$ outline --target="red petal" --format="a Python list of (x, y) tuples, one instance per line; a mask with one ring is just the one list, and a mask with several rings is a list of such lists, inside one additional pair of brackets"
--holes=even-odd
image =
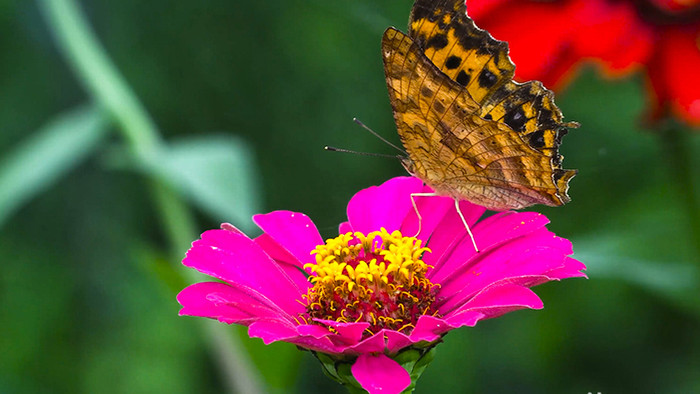
[(612, 2), (600, 0), (578, 0), (572, 4), (571, 14), (575, 19), (572, 23), (578, 26), (572, 39), (575, 53), (580, 57), (587, 57), (602, 60), (606, 67), (606, 71), (612, 74), (619, 74), (628, 72), (635, 66), (645, 62), (650, 56), (654, 39), (652, 28), (644, 23), (638, 18), (636, 9), (631, 2)]
[[(566, 2), (552, 2), (548, 3), (532, 2), (517, 2), (505, 7), (494, 9), (487, 13), (481, 12), (474, 12), (474, 19), (478, 26), (487, 29), (496, 39), (508, 41), (510, 48), (510, 55), (516, 65), (516, 78), (522, 81), (533, 79), (541, 80), (548, 86), (558, 81), (549, 75), (552, 70), (557, 69), (563, 53), (570, 44), (570, 37), (576, 29), (575, 25), (571, 23), (572, 17), (569, 12)], [(564, 73), (558, 72), (558, 77)]]
[(649, 73), (656, 96), (661, 107), (668, 105), (675, 115), (679, 116), (694, 126), (700, 126), (700, 71), (700, 50), (698, 46), (700, 41), (700, 27), (677, 27), (669, 28), (660, 40), (655, 57), (655, 62), (649, 66)]
[(679, 11), (684, 11), (696, 6), (700, 5), (700, 0), (650, 0), (658, 7), (672, 12)]
[(471, 18), (475, 20), (482, 17), (487, 14), (493, 11), (498, 12), (505, 7), (509, 7), (511, 5), (505, 3), (513, 3), (513, 0), (466, 0), (467, 13)]

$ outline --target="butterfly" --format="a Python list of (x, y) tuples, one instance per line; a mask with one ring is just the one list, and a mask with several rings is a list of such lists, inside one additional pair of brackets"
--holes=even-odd
[(523, 208), (536, 204), (558, 206), (569, 202), (568, 183), (578, 171), (561, 169), (562, 157), (557, 150), (568, 128), (579, 127), (575, 122), (564, 123), (561, 112), (554, 103), (554, 95), (537, 80), (519, 84), (513, 80), (515, 67), (508, 55), (508, 44), (493, 38), (488, 32), (477, 27), (467, 14), (465, 0), (416, 0), (411, 13), (408, 35), (390, 27), (385, 31), (382, 42), (385, 75), (398, 132), (407, 154), (402, 160), (403, 167), (436, 191), (430, 194), (453, 197), (461, 217), (458, 201), (464, 200), (498, 211)]

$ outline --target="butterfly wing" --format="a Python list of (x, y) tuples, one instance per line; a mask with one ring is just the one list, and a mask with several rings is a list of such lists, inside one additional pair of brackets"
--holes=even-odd
[[(481, 118), (482, 105), (472, 98), (468, 90), (438, 69), (424, 54), (422, 48), (408, 36), (390, 27), (384, 34), (382, 45), (387, 83), (399, 134), (411, 161), (411, 171), (440, 193), (459, 199), (465, 199), (494, 210), (516, 209), (535, 204), (560, 205), (569, 200), (555, 180), (552, 157), (530, 146), (529, 141), (503, 122)], [(566, 170), (559, 178), (567, 182), (576, 172)]]
[[(576, 174), (576, 170), (562, 170), (558, 148), (562, 137), (574, 123), (562, 123), (562, 115), (554, 103), (552, 92), (544, 88), (538, 80), (521, 84), (513, 81), (515, 67), (508, 55), (508, 43), (496, 40), (486, 31), (478, 28), (467, 15), (464, 0), (416, 0), (409, 23), (409, 37), (397, 39), (394, 32), (384, 40), (385, 68), (388, 85), (400, 73), (405, 80), (408, 73), (418, 73), (410, 78), (421, 78), (420, 84), (438, 84), (437, 95), (450, 91), (443, 99), (458, 97), (460, 102), (469, 102), (470, 111), (462, 115), (435, 116), (429, 113), (434, 110), (435, 100), (413, 99), (416, 105), (409, 110), (424, 115), (423, 122), (431, 134), (433, 151), (418, 151), (406, 146), (414, 166), (420, 167), (421, 162), (433, 161), (432, 166), (439, 168), (441, 164), (453, 167), (467, 161), (461, 175), (451, 172), (444, 178), (443, 192), (490, 207), (496, 206), (499, 199), (510, 201), (499, 204), (505, 209), (517, 208), (539, 203), (549, 205), (560, 205), (570, 201), (567, 192), (569, 180)], [(441, 144), (468, 144), (455, 147), (459, 159), (441, 162), (447, 154)], [(464, 131), (455, 131), (464, 128), (479, 127), (489, 138), (478, 142), (474, 135), (467, 137)], [(424, 58), (416, 69), (401, 71), (397, 63), (414, 58)], [(400, 85), (393, 95), (404, 100), (406, 95), (421, 94), (420, 90), (402, 90)], [(405, 55), (387, 57), (386, 53), (407, 44)], [(395, 106), (395, 116), (400, 135), (407, 133), (397, 122), (406, 115)], [(479, 190), (470, 190), (481, 186), (487, 194), (478, 201)], [(426, 183), (439, 188), (439, 179), (432, 179)], [(437, 137), (436, 131), (448, 136)], [(488, 157), (491, 162), (481, 163)], [(533, 199), (532, 192), (540, 196)], [(442, 105), (438, 99), (437, 110)], [(517, 198), (517, 193), (526, 194)], [(516, 196), (507, 198), (504, 194)]]
[(477, 103), (482, 104), (494, 91), (513, 79), (515, 67), (508, 55), (508, 43), (493, 39), (487, 31), (477, 28), (472, 20), (467, 15), (464, 0), (416, 0), (410, 16), (408, 34), (417, 44), (432, 63), (451, 79), (463, 86)]

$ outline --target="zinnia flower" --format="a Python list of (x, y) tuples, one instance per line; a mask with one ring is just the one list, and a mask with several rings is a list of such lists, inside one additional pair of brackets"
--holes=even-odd
[(528, 288), (548, 281), (583, 276), (584, 265), (571, 257), (572, 243), (546, 230), (547, 219), (541, 214), (529, 212), (502, 212), (479, 221), (485, 209), (466, 202), (460, 202), (460, 209), (469, 223), (480, 251), (476, 252), (451, 199), (446, 197), (417, 198), (417, 206), (422, 218), (420, 225), (411, 201), (411, 193), (432, 191), (417, 178), (399, 177), (358, 192), (347, 206), (348, 221), (340, 224), (339, 235), (324, 242), (313, 222), (304, 214), (278, 210), (252, 218), (264, 233), (253, 240), (229, 224), (202, 234), (201, 239), (194, 242), (182, 263), (224, 282), (197, 283), (186, 288), (178, 295), (182, 315), (202, 316), (247, 326), (249, 335), (260, 338), (267, 344), (282, 340), (312, 351), (323, 364), (329, 374), (342, 383), (374, 393), (400, 393), (413, 384), (432, 357), (432, 349), (448, 331), (522, 308), (541, 309), (543, 302)]
[(608, 76), (622, 76), (640, 68), (646, 70), (652, 107), (652, 117), (657, 118), (669, 111), (692, 125), (700, 126), (700, 36), (700, 0), (557, 0), (553, 1), (515, 0), (467, 0), (468, 13), (480, 27), (486, 29), (495, 37), (509, 42), (512, 59), (517, 66), (515, 75), (521, 80), (539, 79), (547, 86), (562, 88), (583, 62), (595, 61)]

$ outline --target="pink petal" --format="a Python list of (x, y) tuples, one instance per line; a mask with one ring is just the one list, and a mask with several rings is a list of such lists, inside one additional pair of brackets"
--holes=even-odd
[(296, 332), (286, 330), (282, 327), (275, 326), (275, 322), (261, 321), (250, 326), (249, 333), (250, 337), (260, 337), (265, 339), (268, 343), (281, 340), (304, 348), (330, 354), (340, 354), (348, 347), (345, 345), (338, 345), (332, 340), (337, 337), (324, 326), (303, 324), (296, 327)]
[(310, 336), (316, 339), (326, 337), (332, 334), (327, 328), (319, 325), (313, 324), (305, 324), (297, 326), (297, 331), (300, 335), (305, 336)]
[[(426, 263), (435, 267), (429, 274), (429, 276), (433, 282), (436, 272), (440, 271), (447, 258), (451, 255), (454, 248), (460, 245), (471, 245), (471, 241), (464, 225), (454, 206), (454, 201), (452, 201), (451, 206), (436, 228), (429, 241), (428, 247), (431, 249), (432, 253), (426, 255), (424, 259)], [(460, 209), (472, 231), (477, 221), (485, 212), (485, 208), (465, 201), (460, 201)], [(469, 248), (473, 251), (473, 245)]]
[(368, 338), (363, 340), (356, 345), (350, 346), (346, 349), (345, 354), (359, 354), (377, 352), (383, 352), (385, 347), (385, 342), (383, 333), (381, 331)]
[(543, 305), (542, 301), (533, 291), (526, 287), (505, 283), (491, 286), (480, 293), (462, 307), (458, 312), (469, 311), (475, 311), (483, 314), (487, 318), (493, 318), (509, 312), (525, 308), (536, 309), (542, 309)]
[(329, 320), (316, 319), (316, 321), (336, 330), (338, 339), (347, 344), (356, 344), (361, 341), (362, 335), (366, 329), (370, 327), (370, 324), (366, 322), (349, 323), (345, 323)]
[(551, 280), (545, 275), (524, 275), (517, 277), (507, 277), (491, 283), (480, 288), (480, 290), (476, 293), (471, 293), (467, 291), (457, 294), (446, 302), (439, 306), (438, 310), (445, 315), (450, 315), (458, 311), (464, 310), (465, 304), (469, 304), (473, 299), (494, 286), (500, 286), (505, 284), (523, 287), (531, 287)]
[(569, 241), (555, 236), (550, 232), (543, 228), (527, 236), (513, 240), (508, 243), (490, 251), (480, 253), (469, 261), (464, 263), (440, 283), (440, 306), (441, 314), (461, 305), (482, 289), (498, 281), (509, 278), (528, 277), (531, 281), (527, 286), (533, 286), (555, 278), (549, 278), (548, 273), (565, 267), (567, 255), (571, 253), (571, 245)]
[(233, 225), (229, 223), (222, 223), (219, 227), (223, 230), (229, 231), (240, 235), (245, 235), (244, 233)]
[(299, 335), (295, 325), (291, 324), (280, 324), (280, 322), (276, 320), (261, 320), (252, 324), (249, 328), (249, 335), (252, 337), (257, 337), (263, 339), (264, 344), (269, 344), (275, 341), (284, 340), (295, 337)]
[(236, 323), (247, 325), (260, 318), (281, 318), (289, 320), (294, 319), (262, 295), (249, 289), (238, 286), (232, 286), (217, 282), (204, 282), (189, 286), (181, 291), (177, 296), (177, 300), (183, 307), (180, 311), (180, 315), (200, 316), (214, 318), (227, 323)]
[(284, 249), (285, 249), (301, 263), (300, 268), (303, 264), (314, 263), (315, 259), (311, 253), (315, 247), (324, 243), (314, 223), (305, 214), (288, 211), (275, 211), (270, 213), (257, 215), (253, 216), (253, 221), (267, 234)]
[(502, 244), (510, 240), (532, 232), (548, 224), (549, 220), (543, 215), (536, 212), (516, 212), (508, 211), (490, 217), (485, 219), (475, 226), (474, 233), (479, 235), (478, 243), (479, 249), (482, 250)]
[(349, 232), (354, 232), (354, 230), (350, 224), (350, 223), (346, 221), (347, 222), (342, 222), (339, 226), (339, 234), (345, 234)]
[(414, 343), (421, 341), (432, 342), (440, 338), (440, 335), (456, 327), (448, 325), (443, 319), (427, 315), (422, 315), (419, 319), (414, 329), (411, 333), (410, 338)]
[(486, 318), (486, 315), (477, 311), (462, 311), (450, 315), (447, 319), (448, 323), (456, 328), (466, 326), (471, 327), (475, 326), (477, 322)]
[(397, 177), (389, 180), (379, 186), (373, 186), (360, 191), (353, 196), (348, 205), (347, 210), (348, 219), (353, 229), (364, 233), (380, 230), (383, 226), (388, 232), (399, 230), (404, 219), (409, 211), (413, 209), (410, 197), (410, 193), (419, 193), (423, 187), (421, 179), (410, 177)]
[(383, 354), (361, 354), (353, 365), (351, 369), (353, 375), (363, 388), (371, 394), (389, 394), (400, 393), (411, 384), (411, 379), (409, 373), (395, 361)]
[(269, 234), (264, 233), (253, 240), (280, 266), (280, 267), (285, 273), (295, 284), (299, 288), (301, 292), (306, 292), (311, 285), (306, 276), (297, 258), (293, 256), (284, 248), (274, 241)]
[(547, 276), (555, 280), (577, 277), (587, 278), (587, 275), (581, 271), (586, 269), (585, 265), (579, 261), (570, 257), (566, 257), (564, 263), (564, 267), (553, 270), (547, 273)]
[[(464, 235), (459, 239), (453, 239), (451, 244), (445, 247), (445, 253), (434, 258), (441, 259), (436, 261), (426, 258), (426, 263), (433, 265), (435, 269), (430, 273), (430, 278), (433, 282), (442, 283), (459, 268), (472, 258), (481, 259), (488, 255), (489, 251), (512, 240), (544, 227), (550, 221), (543, 215), (532, 212), (517, 213), (513, 212), (505, 212), (485, 219), (478, 223), (472, 230), (477, 245), (480, 249), (479, 254), (475, 251), (468, 235)], [(433, 240), (430, 241), (429, 247), (433, 248)], [(458, 225), (452, 224), (451, 230)], [(453, 230), (456, 234), (459, 230)], [(496, 261), (494, 258), (489, 261)]]
[(183, 261), (184, 265), (232, 284), (238, 284), (262, 294), (291, 315), (295, 315), (304, 311), (304, 306), (297, 301), (301, 299), (301, 291), (276, 263), (254, 242), (245, 236), (226, 230), (210, 230), (202, 234), (201, 239), (194, 242)]
[[(454, 201), (451, 197), (435, 196), (420, 196), (414, 198), (418, 212), (421, 217), (420, 223), (415, 209), (411, 207), (406, 216), (401, 227), (401, 231), (404, 236), (415, 236), (424, 241), (428, 240), (435, 229), (439, 225), (443, 218), (454, 205)], [(434, 191), (426, 184), (420, 192), (423, 193), (431, 193)], [(420, 233), (417, 234), (420, 225)]]
[(392, 354), (396, 353), (400, 350), (413, 344), (416, 341), (413, 341), (406, 335), (400, 332), (395, 331), (391, 330), (383, 330), (383, 333), (386, 339), (386, 348), (387, 352)]

